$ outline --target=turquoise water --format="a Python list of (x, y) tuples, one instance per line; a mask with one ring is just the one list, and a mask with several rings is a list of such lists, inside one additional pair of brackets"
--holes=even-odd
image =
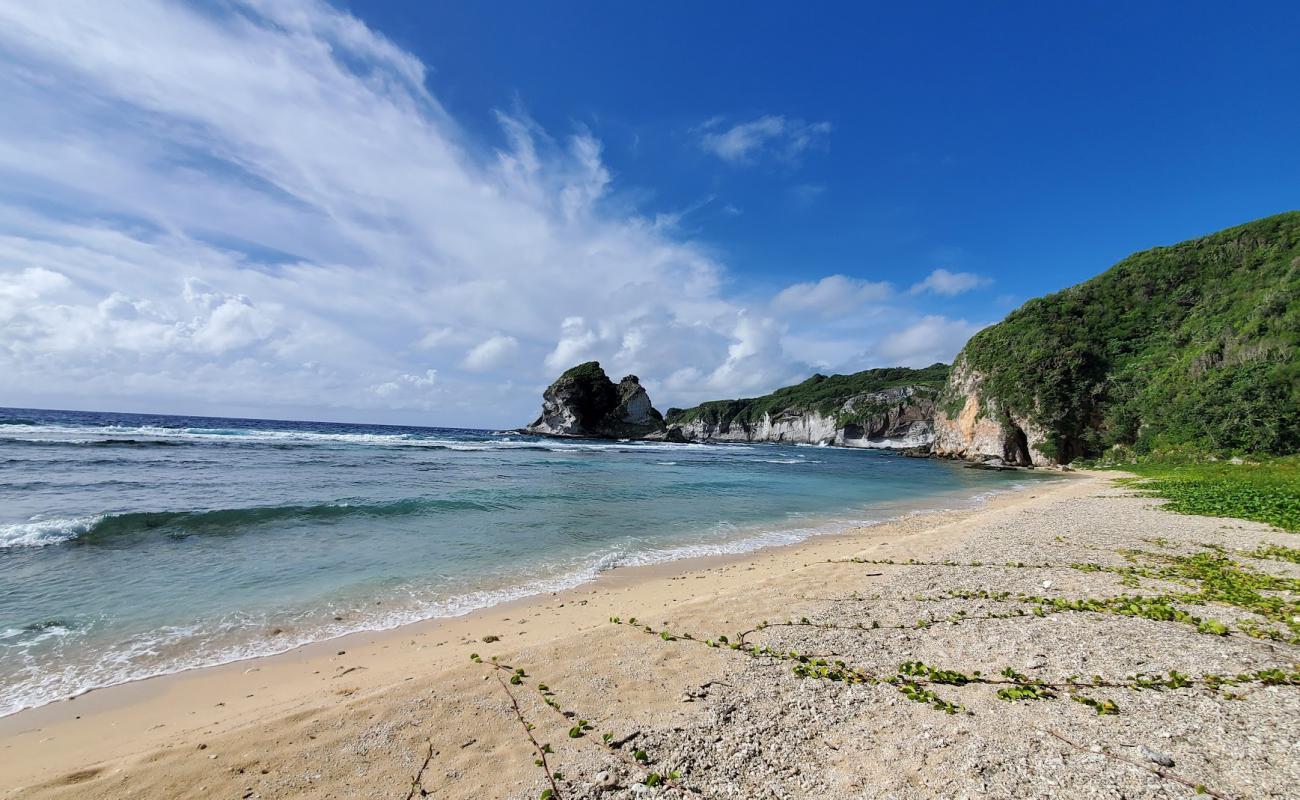
[(791, 543), (853, 523), (878, 522), (920, 509), (961, 506), (1035, 476), (964, 470), (957, 465), (877, 451), (778, 445), (698, 445), (546, 440), (509, 432), (0, 409), (0, 715), (141, 677), (280, 651), (344, 633), (463, 613), (514, 598), (577, 585), (610, 568)]

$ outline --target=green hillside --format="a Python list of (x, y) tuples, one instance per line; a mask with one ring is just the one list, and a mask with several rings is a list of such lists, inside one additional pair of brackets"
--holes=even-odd
[(700, 419), (715, 424), (736, 422), (745, 425), (757, 423), (769, 412), (774, 416), (784, 411), (816, 411), (827, 415), (837, 413), (848, 398), (856, 395), (909, 385), (930, 388), (937, 394), (946, 381), (949, 369), (948, 365), (937, 363), (921, 369), (914, 369), (898, 367), (867, 370), (847, 375), (815, 375), (796, 385), (782, 388), (761, 397), (712, 401), (687, 409), (673, 408), (668, 410), (666, 420), (669, 425), (690, 423)]
[[(1058, 293), (1030, 301), (998, 324), (979, 332), (957, 358), (984, 375), (983, 400), (994, 398), (1013, 413), (1026, 415), (1049, 432), (1049, 441), (1040, 449), (1062, 460), (1100, 455), (1114, 445), (1132, 446), (1139, 454), (1183, 448), (1210, 454), (1246, 453), (1283, 454), (1300, 451), (1300, 212), (1288, 212), (1169, 247), (1154, 248), (1131, 256), (1097, 277)], [(944, 407), (950, 412), (963, 398), (948, 397)]]

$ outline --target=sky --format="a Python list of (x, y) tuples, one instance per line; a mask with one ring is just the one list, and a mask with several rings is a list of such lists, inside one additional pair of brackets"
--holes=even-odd
[(1128, 254), (1300, 207), (1300, 4), (1187, 2), (858, 4), (353, 1), (0, 0), (0, 405), (473, 427), (516, 427), (536, 417), (543, 388), (567, 366), (597, 358), (614, 379), (637, 373), (659, 409), (769, 391), (813, 374), (950, 361), (969, 336), (1031, 298), (1088, 279)]

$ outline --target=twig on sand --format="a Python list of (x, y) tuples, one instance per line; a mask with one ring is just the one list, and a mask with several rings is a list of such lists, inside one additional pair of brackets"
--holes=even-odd
[(1163, 779), (1171, 780), (1191, 788), (1198, 793), (1207, 795), (1222, 800), (1229, 800), (1228, 796), (1161, 767), (1114, 753), (1104, 748), (1097, 751), (1090, 750), (1054, 731), (1045, 729), (1039, 730), (1082, 752), (1099, 754), (1112, 759), (1126, 763), (1153, 774)]
[(498, 670), (493, 673), (503, 690), (509, 698), (515, 714), (537, 754), (542, 767), (551, 786), (551, 797), (555, 800), (560, 800), (561, 794), (556, 780), (547, 760), (547, 751), (537, 740), (533, 734), (532, 727), (525, 717), (514, 694), (510, 691), (505, 681)]
[(431, 740), (426, 740), (426, 754), (423, 762), (413, 779), (409, 790), (405, 800), (412, 800), (419, 793), (423, 796), (422, 778), (430, 763), (434, 755), (433, 745)]

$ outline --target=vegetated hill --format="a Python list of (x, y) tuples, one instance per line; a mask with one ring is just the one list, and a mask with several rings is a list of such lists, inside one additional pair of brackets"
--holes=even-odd
[[(765, 415), (776, 417), (783, 413), (814, 412), (830, 416), (840, 414), (847, 400), (855, 396), (895, 388), (909, 386), (932, 390), (936, 395), (947, 379), (949, 368), (947, 364), (937, 363), (921, 369), (898, 367), (865, 370), (847, 375), (815, 375), (796, 385), (782, 388), (761, 397), (710, 401), (688, 409), (670, 408), (665, 417), (668, 425), (682, 425), (702, 420), (714, 425), (732, 425), (751, 427), (760, 425)], [(871, 409), (863, 407), (861, 414), (869, 413)]]
[(977, 417), (1003, 427), (1004, 440), (1016, 435), (1044, 459), (1063, 462), (1102, 454), (1115, 445), (1131, 446), (1139, 453), (1186, 448), (1205, 453), (1293, 453), (1300, 449), (1300, 212), (1291, 212), (1252, 222), (1201, 238), (1137, 253), (1091, 280), (1052, 295), (1029, 301), (1001, 322), (974, 335), (954, 362), (952, 379), (940, 404), (940, 441), (951, 454), (962, 454), (952, 439), (976, 440)]

